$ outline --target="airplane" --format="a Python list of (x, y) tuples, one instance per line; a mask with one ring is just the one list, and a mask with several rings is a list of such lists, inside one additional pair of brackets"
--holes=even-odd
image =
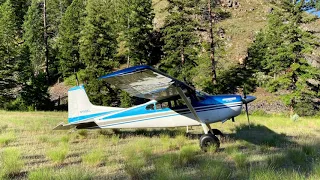
[(247, 104), (255, 100), (254, 96), (227, 95), (211, 95), (197, 90), (193, 87), (158, 70), (146, 65), (140, 65), (116, 71), (98, 78), (103, 80), (107, 83), (125, 91), (133, 96), (150, 100), (148, 102), (128, 108), (108, 107), (94, 105), (90, 102), (83, 85), (73, 87), (68, 90), (68, 124), (59, 123), (53, 130), (65, 130), (74, 128), (79, 129), (85, 129), (108, 128), (112, 129), (133, 128), (158, 128), (196, 126), (201, 125), (204, 133), (200, 138), (200, 147), (204, 152), (213, 145), (217, 150), (220, 146), (220, 142), (216, 135), (222, 135), (221, 131), (217, 129), (211, 129), (210, 123), (224, 122), (230, 119), (234, 122), (234, 117), (238, 116), (241, 112), (242, 106), (244, 103), (248, 115), (248, 111)]

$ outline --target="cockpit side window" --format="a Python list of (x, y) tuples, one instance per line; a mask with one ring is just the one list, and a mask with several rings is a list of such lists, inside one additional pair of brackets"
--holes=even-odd
[(154, 110), (154, 104), (150, 104), (146, 106), (146, 110)]
[(202, 92), (198, 91), (196, 91), (196, 95), (199, 100), (205, 100), (206, 98), (205, 99), (206, 95), (206, 94)]
[(156, 109), (163, 109), (169, 107), (169, 103), (167, 102), (157, 102), (156, 105)]

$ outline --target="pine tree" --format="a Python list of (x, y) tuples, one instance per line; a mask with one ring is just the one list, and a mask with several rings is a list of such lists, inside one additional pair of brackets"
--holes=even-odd
[(17, 17), (15, 16), (13, 6), (12, 8), (11, 0), (8, 0), (0, 6), (0, 87), (1, 105), (3, 105), (3, 101), (9, 101), (14, 96), (13, 89), (17, 84), (17, 73), (15, 65), (18, 54), (18, 44), (19, 40), (17, 37), (17, 30), (18, 30), (16, 22)]
[(193, 19), (193, 15), (195, 15), (195, 1), (183, 0), (170, 0), (167, 9), (169, 13), (165, 20), (163, 31), (162, 29), (163, 35), (164, 45), (163, 49), (164, 53), (164, 57), (162, 61), (160, 66), (161, 70), (165, 71), (171, 75), (180, 79), (188, 82), (192, 82), (192, 78), (191, 71), (196, 65), (195, 61), (196, 61), (199, 50), (199, 42), (195, 32), (195, 27), (197, 27), (197, 22)]
[(33, 0), (27, 12), (23, 26), (24, 32), (23, 38), (24, 38), (26, 46), (27, 45), (30, 52), (30, 57), (35, 75), (40, 74), (38, 73), (42, 72), (45, 67), (44, 57), (45, 55), (44, 42), (44, 38), (43, 31), (44, 33), (43, 25), (42, 12), (41, 7), (42, 5), (35, 0)]
[(126, 10), (125, 20), (127, 20), (127, 26), (124, 30), (125, 39), (128, 50), (128, 55), (131, 60), (131, 65), (142, 64), (147, 64), (151, 62), (150, 58), (151, 48), (150, 39), (153, 28), (152, 22), (154, 17), (152, 6), (152, 0), (132, 0), (128, 2), (128, 6)]
[[(113, 58), (115, 54), (117, 45), (117, 40), (116, 42), (117, 35), (115, 31), (114, 24), (114, 20), (111, 8), (112, 3), (111, 5), (110, 1), (107, 2), (99, 0), (93, 0), (88, 2), (86, 7), (87, 15), (85, 19), (85, 24), (83, 30), (81, 31), (80, 46), (80, 58), (84, 63), (86, 67), (86, 75), (85, 80), (87, 83), (87, 87), (88, 91), (92, 92), (89, 96), (94, 103), (101, 104), (109, 105), (113, 101), (112, 98), (116, 98), (115, 93), (111, 88), (101, 81), (96, 78), (110, 72), (120, 64)], [(100, 91), (109, 92), (108, 97)]]
[[(25, 41), (24, 46), (22, 51), (26, 54), (29, 55), (21, 65), (26, 65), (24, 69), (28, 69), (24, 73), (24, 77), (20, 78), (25, 82), (23, 85), (21, 95), (23, 100), (26, 105), (31, 107), (37, 110), (46, 110), (51, 109), (51, 104), (49, 98), (48, 91), (48, 64), (45, 62), (46, 50), (44, 46), (45, 44), (43, 17), (43, 12), (42, 10), (43, 4), (36, 1), (32, 1), (31, 6), (29, 6), (23, 26), (24, 32), (23, 37)], [(29, 64), (25, 62), (30, 62)]]
[(77, 72), (81, 69), (84, 69), (84, 64), (80, 60), (79, 47), (80, 49), (79, 41), (80, 37), (80, 33), (83, 25), (84, 13), (85, 7), (84, 0), (74, 0), (70, 6), (67, 9), (61, 21), (59, 28), (59, 35), (58, 44), (59, 50), (60, 68), (64, 77), (68, 77), (75, 72)]
[(252, 66), (256, 67), (261, 71), (274, 77), (269, 81), (268, 88), (272, 91), (284, 91), (287, 93), (282, 93), (282, 97), (286, 103), (297, 110), (302, 115), (306, 114), (301, 109), (307, 106), (310, 106), (308, 112), (316, 112), (311, 110), (317, 108), (313, 101), (318, 96), (319, 87), (315, 88), (310, 83), (310, 81), (319, 79), (320, 70), (313, 67), (308, 63), (305, 57), (305, 54), (311, 53), (314, 48), (319, 45), (316, 38), (312, 33), (305, 31), (300, 28), (301, 23), (303, 23), (304, 1), (298, 1), (294, 2), (290, 1), (284, 1), (278, 9), (270, 15), (267, 29), (258, 35), (254, 44), (249, 50), (249, 59)]

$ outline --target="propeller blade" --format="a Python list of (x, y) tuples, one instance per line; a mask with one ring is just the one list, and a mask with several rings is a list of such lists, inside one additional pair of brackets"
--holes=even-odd
[(246, 112), (248, 123), (249, 129), (251, 129), (250, 124), (249, 116), (247, 103), (245, 103)]
[(247, 106), (248, 102), (247, 100), (246, 97), (247, 99), (246, 91), (245, 87), (246, 87), (244, 83), (243, 90), (243, 95), (245, 100), (244, 105), (245, 103), (246, 114), (248, 122), (248, 126), (250, 130), (251, 129), (250, 124), (249, 115), (248, 108), (248, 104)]

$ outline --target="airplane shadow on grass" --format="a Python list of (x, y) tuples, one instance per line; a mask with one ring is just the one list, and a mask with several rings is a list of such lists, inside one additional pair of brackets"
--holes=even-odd
[(229, 134), (229, 137), (236, 140), (244, 140), (255, 145), (265, 145), (271, 147), (278, 147), (289, 146), (289, 145), (293, 146), (297, 145), (295, 142), (291, 141), (292, 137), (288, 136), (287, 135), (283, 133), (279, 134), (273, 131), (267, 127), (262, 125), (255, 125), (251, 124), (250, 129), (248, 125), (241, 124), (243, 125), (237, 126), (235, 127), (235, 131), (233, 134)]
[[(263, 170), (269, 167), (274, 173), (279, 174), (296, 172), (303, 176), (308, 177), (313, 171), (316, 160), (320, 158), (320, 152), (319, 154), (320, 145), (320, 141), (310, 144), (303, 144), (297, 143), (294, 139), (298, 137), (289, 136), (283, 133), (277, 133), (265, 126), (261, 125), (253, 125), (252, 123), (250, 130), (247, 125), (242, 125), (235, 127), (234, 132), (230, 134), (225, 134), (225, 139), (222, 138), (222, 145), (225, 141), (242, 140), (249, 143), (238, 146), (238, 153), (259, 156), (263, 157), (249, 162), (248, 165), (249, 173), (245, 174), (245, 177), (240, 178), (248, 179), (252, 177), (251, 169)], [(120, 138), (124, 138), (138, 136), (151, 137), (158, 137), (162, 135), (168, 135), (173, 138), (179, 135), (183, 134), (183, 129), (170, 129), (148, 130), (141, 129), (141, 130), (132, 131), (128, 130), (117, 132)], [(203, 134), (187, 134), (186, 136), (190, 139), (198, 139)], [(220, 148), (219, 152), (224, 152), (228, 153), (225, 148)]]
[(251, 128), (249, 129), (248, 125), (240, 125), (235, 128), (235, 132), (231, 134), (227, 135), (230, 139), (239, 140), (243, 140), (249, 143), (256, 145), (257, 149), (254, 153), (258, 155), (263, 154), (267, 155), (268, 157), (262, 160), (259, 160), (251, 163), (251, 166), (258, 168), (269, 168), (273, 169), (277, 173), (289, 172), (289, 173), (294, 171), (300, 173), (301, 175), (308, 176), (312, 173), (316, 160), (320, 158), (319, 151), (320, 145), (320, 141), (310, 144), (300, 144), (294, 141), (295, 137), (286, 135), (287, 134), (281, 133), (279, 134), (275, 132), (267, 127), (262, 125), (251, 125)]

